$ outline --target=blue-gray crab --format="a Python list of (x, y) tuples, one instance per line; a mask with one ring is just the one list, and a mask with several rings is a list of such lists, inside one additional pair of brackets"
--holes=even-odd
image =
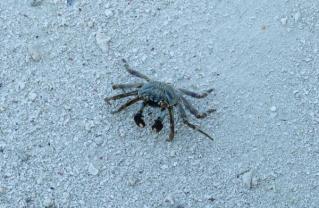
[(200, 127), (189, 122), (183, 106), (187, 109), (197, 118), (205, 118), (207, 114), (215, 111), (215, 108), (202, 113), (197, 110), (183, 95), (187, 95), (196, 98), (204, 98), (214, 89), (209, 89), (201, 93), (196, 93), (182, 88), (176, 89), (171, 84), (152, 80), (144, 74), (134, 70), (130, 67), (125, 59), (122, 59), (126, 71), (132, 75), (143, 79), (147, 81), (146, 83), (115, 84), (111, 86), (114, 89), (135, 89), (135, 90), (116, 95), (111, 97), (107, 97), (104, 99), (108, 104), (110, 100), (115, 100), (131, 96), (135, 96), (134, 97), (115, 111), (111, 113), (118, 113), (125, 109), (129, 106), (138, 102), (141, 101), (141, 106), (138, 112), (134, 116), (135, 123), (140, 127), (144, 127), (145, 123), (143, 119), (143, 112), (146, 106), (157, 107), (161, 109), (161, 113), (152, 126), (152, 129), (159, 133), (163, 127), (162, 122), (166, 115), (166, 110), (168, 111), (170, 126), (170, 132), (168, 141), (172, 141), (174, 137), (174, 108), (177, 108), (184, 124), (193, 129), (203, 134), (210, 139), (213, 140), (211, 136), (202, 130)]

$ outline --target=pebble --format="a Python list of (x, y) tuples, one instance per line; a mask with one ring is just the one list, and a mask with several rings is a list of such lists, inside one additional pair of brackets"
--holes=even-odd
[(276, 112), (272, 112), (271, 114), (270, 112), (270, 118), (275, 119), (273, 118), (277, 117), (278, 114)]
[(21, 90), (25, 89), (25, 82), (21, 81), (18, 81), (16, 87), (17, 90)]
[(30, 92), (28, 96), (28, 97), (30, 101), (34, 101), (37, 97), (37, 94), (33, 92)]
[(37, 49), (33, 47), (29, 47), (28, 50), (30, 56), (33, 61), (37, 62), (41, 60), (41, 55), (38, 49)]
[(99, 31), (96, 34), (96, 42), (99, 47), (103, 52), (107, 52), (109, 47), (108, 48), (109, 43), (111, 40), (111, 38), (104, 33)]
[(297, 21), (299, 20), (301, 15), (300, 12), (297, 12), (294, 14), (294, 18), (295, 22), (299, 22)]
[(110, 9), (106, 9), (104, 13), (106, 16), (107, 17), (111, 17), (113, 15), (113, 11)]
[(141, 58), (142, 62), (145, 62), (147, 58), (148, 57), (144, 54), (144, 56), (143, 54)]
[(90, 121), (86, 121), (85, 124), (85, 129), (86, 131), (90, 131), (95, 125), (93, 120), (88, 120)]
[(30, 161), (31, 155), (26, 152), (22, 151), (24, 152), (20, 152), (19, 157), (22, 163), (23, 162), (27, 162), (29, 159)]
[(43, 1), (44, 0), (32, 0), (31, 5), (32, 7), (36, 7), (41, 5)]
[(89, 28), (93, 28), (95, 23), (94, 21), (89, 21), (88, 20), (87, 25)]
[(208, 199), (209, 201), (214, 202), (216, 199), (212, 196), (211, 195)]
[(277, 107), (275, 106), (273, 106), (269, 109), (273, 112), (276, 112), (277, 111)]
[(88, 173), (91, 175), (96, 175), (100, 172), (99, 171), (91, 162), (88, 166)]
[(313, 59), (311, 57), (308, 57), (303, 59), (305, 62), (311, 62)]
[(284, 17), (280, 19), (280, 21), (282, 25), (286, 25), (288, 20), (288, 18), (286, 17)]
[(103, 140), (102, 136), (98, 136), (97, 138), (96, 136), (95, 143), (99, 146), (101, 146), (104, 142), (104, 138)]
[(125, 137), (126, 136), (126, 132), (125, 129), (121, 128), (119, 129), (119, 133), (118, 133), (120, 137)]
[(128, 184), (129, 186), (133, 186), (137, 185), (140, 181), (138, 178), (134, 177), (129, 177), (128, 180)]
[(244, 173), (242, 177), (242, 181), (245, 187), (248, 187), (246, 188), (250, 189), (257, 185), (257, 180), (254, 176), (253, 171), (249, 171), (245, 173)]
[(172, 150), (169, 154), (170, 157), (175, 157), (176, 155), (176, 151)]
[(68, 6), (72, 6), (75, 0), (67, 0), (67, 4)]
[(2, 194), (6, 192), (8, 190), (4, 187), (0, 187), (0, 194)]
[(43, 206), (46, 208), (52, 208), (56, 207), (54, 201), (52, 199), (48, 198), (46, 198), (43, 202)]
[(0, 105), (0, 112), (4, 112), (6, 109), (5, 107)]
[(164, 200), (166, 203), (170, 203), (170, 205), (174, 205), (175, 202), (173, 197), (172, 194), (168, 194), (165, 198)]
[(163, 165), (162, 164), (161, 169), (166, 170), (164, 169), (168, 169), (168, 165)]

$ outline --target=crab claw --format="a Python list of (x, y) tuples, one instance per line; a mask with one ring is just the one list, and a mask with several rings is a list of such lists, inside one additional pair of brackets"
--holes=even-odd
[(162, 121), (158, 119), (156, 119), (154, 124), (152, 125), (152, 129), (156, 131), (157, 133), (160, 132), (163, 127)]
[(143, 119), (143, 115), (140, 113), (138, 113), (134, 115), (134, 120), (137, 125), (142, 128), (145, 127), (145, 123)]

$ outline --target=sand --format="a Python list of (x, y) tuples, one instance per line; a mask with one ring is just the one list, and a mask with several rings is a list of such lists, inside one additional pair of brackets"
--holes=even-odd
[[(172, 0), (117, 0), (99, 1), (77, 0), (70, 1), (54, 0), (2, 0), (0, 6), (0, 208), (33, 207), (49, 208), (58, 207), (156, 208), (295, 207), (318, 207), (319, 198), (319, 2), (315, 0), (252, 1)], [(117, 101), (108, 106), (103, 102), (105, 97), (121, 92), (112, 90), (111, 83), (129, 83), (141, 81), (127, 74), (120, 60), (125, 57), (133, 68), (157, 80), (163, 81), (198, 92), (211, 88), (216, 90), (205, 99), (188, 98), (201, 111), (214, 107), (216, 112), (201, 121), (188, 114), (192, 122), (198, 124), (215, 138), (213, 142), (184, 126), (176, 113), (176, 135), (173, 142), (167, 142), (169, 131), (169, 120), (165, 120), (163, 129), (158, 135), (151, 130), (151, 126), (159, 110), (150, 108), (145, 111), (146, 129), (135, 126), (133, 116), (139, 105), (132, 106), (124, 112), (114, 115), (110, 113), (126, 100)]]

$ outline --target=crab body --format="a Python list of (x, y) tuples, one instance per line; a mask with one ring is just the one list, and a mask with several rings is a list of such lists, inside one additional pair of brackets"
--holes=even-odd
[(197, 98), (205, 98), (213, 89), (206, 90), (202, 93), (196, 93), (185, 89), (173, 87), (171, 84), (152, 80), (143, 74), (130, 68), (125, 59), (122, 59), (124, 66), (129, 73), (135, 76), (143, 79), (147, 81), (146, 83), (115, 84), (111, 87), (114, 89), (134, 89), (134, 90), (113, 96), (105, 98), (105, 100), (108, 104), (110, 100), (115, 100), (127, 97), (134, 96), (134, 98), (129, 100), (118, 109), (111, 113), (118, 113), (125, 109), (129, 106), (141, 101), (140, 108), (136, 114), (135, 112), (134, 119), (135, 123), (140, 127), (144, 127), (145, 125), (143, 113), (145, 107), (149, 106), (152, 107), (156, 107), (161, 109), (161, 113), (152, 126), (152, 129), (159, 133), (163, 127), (162, 123), (166, 115), (166, 110), (168, 111), (170, 126), (169, 142), (173, 139), (175, 134), (174, 125), (174, 108), (177, 108), (179, 114), (184, 124), (193, 129), (203, 134), (212, 141), (214, 139), (200, 128), (200, 127), (189, 122), (185, 111), (184, 107), (197, 118), (205, 118), (207, 114), (215, 111), (215, 108), (202, 113), (197, 110), (184, 96), (185, 95)]
[(178, 94), (174, 88), (170, 84), (162, 82), (156, 81), (150, 81), (142, 86), (138, 91), (138, 95), (143, 98), (144, 101), (148, 103), (151, 107), (175, 106), (178, 102), (180, 98)]

